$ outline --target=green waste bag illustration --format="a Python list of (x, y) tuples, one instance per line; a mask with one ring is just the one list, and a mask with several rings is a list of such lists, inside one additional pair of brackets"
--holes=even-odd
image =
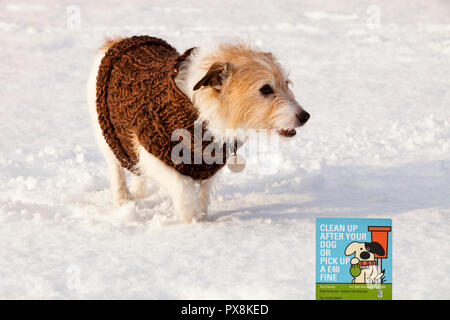
[(350, 270), (350, 274), (354, 277), (356, 278), (357, 277), (361, 274), (361, 270), (359, 265), (357, 264), (353, 264), (355, 265), (351, 265)]

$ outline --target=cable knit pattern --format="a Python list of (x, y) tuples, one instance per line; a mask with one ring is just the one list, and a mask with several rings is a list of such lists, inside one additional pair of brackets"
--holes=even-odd
[[(216, 163), (208, 164), (203, 161), (199, 164), (194, 164), (194, 153), (202, 153), (206, 146), (212, 142), (203, 141), (198, 144), (201, 148), (194, 149), (194, 140), (202, 137), (194, 137), (194, 124), (198, 117), (198, 112), (187, 96), (179, 90), (175, 83), (174, 78), (178, 72), (179, 65), (190, 53), (192, 49), (187, 50), (181, 57), (177, 51), (164, 40), (148, 36), (134, 36), (115, 43), (106, 53), (101, 62), (97, 77), (97, 110), (99, 123), (106, 141), (123, 167), (139, 175), (136, 165), (139, 161), (136, 149), (138, 141), (150, 153), (181, 173), (197, 180), (208, 179), (224, 166), (229, 153), (225, 144), (219, 146), (222, 163)], [(191, 145), (191, 164), (180, 163), (176, 165), (171, 159), (172, 148), (180, 142), (171, 140), (172, 132), (177, 129), (185, 129), (190, 133)], [(202, 126), (202, 133), (206, 132), (206, 125)]]

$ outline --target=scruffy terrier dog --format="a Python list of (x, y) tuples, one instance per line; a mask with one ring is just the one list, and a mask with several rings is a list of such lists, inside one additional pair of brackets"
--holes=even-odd
[[(221, 44), (211, 48), (197, 47), (189, 49), (181, 55), (162, 39), (145, 36), (108, 40), (99, 52), (88, 83), (88, 102), (98, 144), (109, 166), (112, 191), (115, 204), (119, 206), (130, 200), (145, 197), (145, 178), (151, 178), (168, 191), (173, 203), (175, 215), (187, 222), (205, 218), (210, 200), (212, 182), (217, 171), (223, 167), (223, 163), (177, 163), (171, 158), (176, 142), (170, 137), (176, 129), (185, 129), (191, 134), (194, 129), (194, 124), (200, 121), (205, 124), (201, 129), (211, 131), (216, 141), (227, 141), (223, 146), (229, 146), (229, 131), (239, 129), (265, 129), (276, 130), (280, 136), (291, 137), (296, 134), (296, 128), (305, 124), (310, 116), (295, 99), (287, 75), (271, 53), (258, 51), (243, 43)], [(125, 178), (124, 167), (133, 173), (132, 194), (128, 191)]]

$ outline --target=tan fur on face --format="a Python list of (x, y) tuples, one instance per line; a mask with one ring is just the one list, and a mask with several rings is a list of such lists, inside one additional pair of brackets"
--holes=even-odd
[[(264, 129), (272, 129), (291, 128), (297, 126), (295, 114), (300, 108), (288, 86), (286, 74), (273, 55), (269, 53), (257, 51), (242, 43), (220, 45), (214, 53), (206, 57), (204, 61), (205, 73), (213, 63), (230, 63), (232, 67), (231, 74), (225, 81), (221, 90), (209, 87), (203, 87), (195, 97), (198, 102), (216, 106), (214, 113), (225, 123), (227, 128), (235, 129), (239, 127), (243, 128)], [(268, 83), (273, 89), (274, 93), (268, 96), (261, 95), (260, 88)]]

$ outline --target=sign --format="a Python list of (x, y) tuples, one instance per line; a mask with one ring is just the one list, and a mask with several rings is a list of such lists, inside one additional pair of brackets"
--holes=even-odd
[(392, 219), (335, 218), (316, 218), (316, 300), (392, 300)]

